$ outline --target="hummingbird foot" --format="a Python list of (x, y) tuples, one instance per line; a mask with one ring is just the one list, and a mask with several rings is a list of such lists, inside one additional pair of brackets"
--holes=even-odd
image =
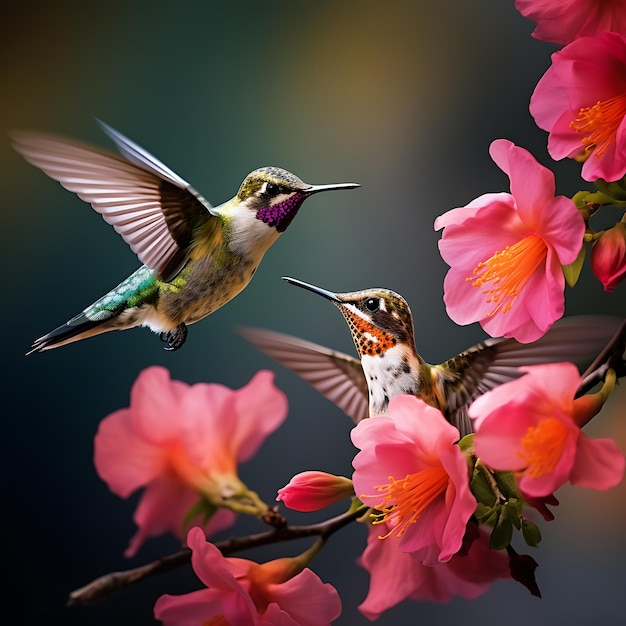
[(183, 322), (172, 330), (160, 334), (161, 341), (168, 343), (168, 347), (163, 348), (167, 351), (173, 351), (177, 350), (185, 343), (188, 332), (187, 327)]

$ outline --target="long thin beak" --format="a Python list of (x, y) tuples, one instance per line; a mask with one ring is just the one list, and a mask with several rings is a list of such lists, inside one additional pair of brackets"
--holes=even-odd
[(308, 195), (324, 191), (334, 190), (351, 189), (360, 187), (360, 185), (356, 183), (339, 183), (337, 184), (315, 185), (310, 186), (303, 191)]
[(286, 282), (305, 289), (317, 294), (335, 303), (340, 303), (342, 302), (338, 296), (334, 293), (316, 286), (307, 283), (293, 278), (287, 277), (282, 277)]

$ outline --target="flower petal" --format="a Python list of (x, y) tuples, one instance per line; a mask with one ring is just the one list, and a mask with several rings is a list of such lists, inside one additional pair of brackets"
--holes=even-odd
[(570, 478), (573, 485), (601, 490), (606, 490), (615, 486), (620, 483), (623, 477), (626, 461), (624, 455), (613, 440), (607, 439), (592, 440), (582, 432), (579, 437), (575, 461)]

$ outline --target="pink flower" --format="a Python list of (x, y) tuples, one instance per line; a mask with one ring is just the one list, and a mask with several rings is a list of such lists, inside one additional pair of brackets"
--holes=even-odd
[(554, 175), (534, 159), (530, 153), (502, 138), (491, 143), (490, 153), (494, 161), (510, 178), (511, 193), (485, 194), (464, 207), (451, 210), (436, 219), (435, 229), (445, 228), (439, 246), (443, 259), (451, 266), (444, 281), (444, 299), (448, 314), (454, 322), (463, 325), (478, 321), (486, 332), (495, 337), (504, 336), (526, 343), (539, 339), (564, 312), (564, 278), (561, 266), (572, 263), (580, 251), (585, 230), (584, 220), (571, 200), (562, 196), (555, 197)]
[(593, 245), (590, 256), (591, 266), (595, 275), (604, 286), (605, 291), (612, 292), (618, 284), (626, 278), (626, 221), (621, 221), (611, 228), (603, 232)]
[(531, 36), (538, 39), (564, 45), (580, 37), (595, 35), (608, 31), (626, 33), (626, 14), (622, 0), (516, 0), (515, 5), (517, 9), (523, 16), (535, 21), (537, 25)]
[(163, 595), (157, 601), (154, 608), (155, 618), (162, 621), (166, 626), (189, 626), (198, 624), (268, 626), (276, 624), (283, 626), (326, 626), (341, 614), (341, 602), (335, 589), (330, 584), (325, 584), (309, 569), (304, 567), (302, 558), (282, 558), (262, 564), (239, 558), (224, 558), (221, 553), (214, 545), (207, 542), (201, 529), (196, 527), (189, 530), (187, 542), (192, 551), (192, 566), (196, 574), (207, 588), (180, 596)]
[(583, 161), (582, 176), (587, 182), (602, 179), (610, 182), (621, 179), (626, 172), (626, 125), (624, 121), (626, 114), (626, 36), (614, 33), (604, 33), (595, 37), (585, 37), (577, 40), (552, 55), (552, 64), (537, 84), (530, 102), (530, 111), (539, 127), (549, 132), (548, 151), (554, 159), (559, 160), (568, 157)]
[(467, 522), (477, 506), (469, 487), (468, 468), (462, 452), (455, 443), (459, 438), (459, 431), (446, 421), (441, 412), (413, 396), (400, 395), (390, 400), (387, 416), (380, 416), (362, 421), (352, 430), (352, 442), (360, 449), (353, 461), (354, 468), (353, 481), (357, 497), (380, 512), (374, 525), (385, 523), (389, 531), (381, 530), (382, 536), (399, 538), (399, 549), (412, 555), (429, 566), (448, 561), (461, 548)]
[(420, 601), (448, 602), (454, 597), (462, 597), (466, 599), (474, 599), (486, 591), (493, 581), (499, 578), (510, 578), (506, 552), (489, 549), (489, 535), (481, 531), (477, 539), (472, 542), (467, 553), (459, 553), (446, 563), (428, 567), (400, 549), (398, 538), (393, 535), (384, 540), (380, 540), (380, 529), (371, 525), (368, 537), (367, 546), (359, 562), (371, 574), (368, 595), (358, 609), (370, 620), (375, 620), (385, 611), (408, 598)]
[[(130, 407), (116, 411), (102, 421), (95, 438), (94, 460), (97, 472), (115, 494), (126, 497), (141, 487), (145, 489), (134, 516), (138, 529), (125, 554), (133, 556), (146, 538), (169, 531), (180, 537), (184, 533), (183, 522), (202, 524), (203, 514), (214, 512), (215, 508), (257, 497), (250, 507), (263, 507), (256, 495), (248, 491), (237, 475), (237, 464), (252, 457), (267, 436), (281, 424), (287, 414), (287, 402), (284, 394), (273, 385), (273, 374), (268, 371), (259, 372), (245, 387), (235, 391), (221, 385), (201, 383), (192, 386), (171, 379), (167, 370), (161, 367), (150, 367), (141, 372), (132, 388)], [(232, 524), (235, 518), (231, 511), (220, 509), (205, 526), (206, 532), (215, 532)], [(192, 506), (206, 504), (193, 519), (186, 519)]]
[(518, 473), (520, 490), (532, 498), (548, 497), (560, 486), (569, 480), (572, 484), (603, 490), (617, 485), (622, 479), (626, 460), (616, 445), (611, 439), (591, 439), (581, 431), (579, 424), (584, 423), (602, 407), (597, 393), (574, 399), (581, 380), (576, 366), (568, 362), (519, 368), (527, 375), (487, 392), (471, 405), (469, 413), (475, 420), (474, 446), (477, 456), (486, 464), (496, 470), (513, 471)]
[(277, 501), (283, 501), (286, 506), (291, 509), (306, 512), (318, 510), (326, 507), (354, 494), (352, 483), (351, 479), (318, 471), (305, 471), (294, 476), (286, 486), (278, 490)]

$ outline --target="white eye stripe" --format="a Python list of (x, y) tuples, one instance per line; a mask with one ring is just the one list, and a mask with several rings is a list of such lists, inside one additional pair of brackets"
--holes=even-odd
[(365, 314), (357, 307), (353, 304), (349, 303), (345, 303), (347, 304), (343, 304), (344, 307), (349, 310), (349, 311), (363, 320), (369, 323), (369, 320)]

